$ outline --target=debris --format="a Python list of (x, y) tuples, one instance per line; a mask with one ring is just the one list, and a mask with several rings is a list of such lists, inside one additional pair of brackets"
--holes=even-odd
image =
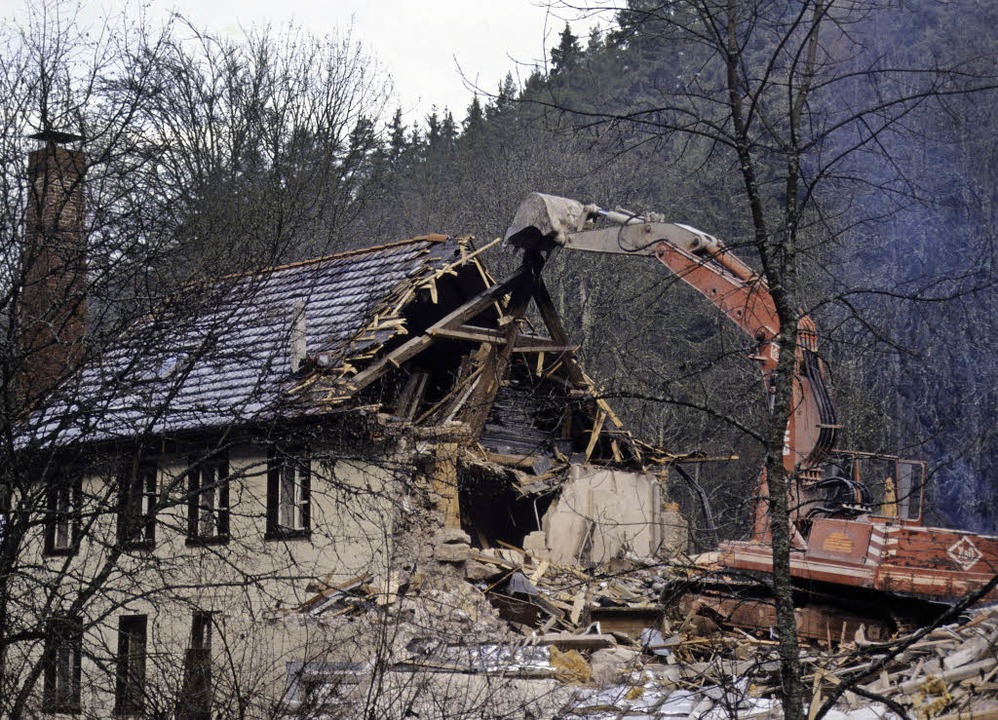
[(590, 656), (590, 663), (593, 681), (599, 685), (606, 686), (623, 680), (630, 672), (640, 656), (638, 652), (629, 648), (617, 647), (612, 647), (594, 651)]
[(444, 528), (437, 531), (434, 538), (434, 542), (438, 545), (460, 544), (469, 545), (471, 541), (467, 533), (458, 528)]
[(468, 559), (465, 564), (465, 577), (472, 582), (488, 580), (496, 576), (496, 570), (476, 560)]
[(470, 546), (462, 544), (439, 544), (434, 549), (434, 559), (441, 562), (458, 564), (466, 562), (470, 556)]
[(592, 681), (592, 671), (590, 665), (577, 650), (560, 651), (557, 646), (552, 646), (550, 650), (550, 664), (555, 669), (557, 678), (564, 682), (579, 684), (586, 684)]
[(518, 594), (525, 596), (534, 597), (539, 594), (537, 587), (522, 573), (518, 571), (510, 575), (506, 590), (506, 594), (514, 596)]

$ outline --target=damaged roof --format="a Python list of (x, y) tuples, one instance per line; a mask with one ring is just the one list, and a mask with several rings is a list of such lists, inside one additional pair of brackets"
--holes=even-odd
[(470, 240), (431, 235), (217, 280), (185, 289), (130, 329), (120, 342), (87, 364), (75, 383), (63, 390), (62, 398), (34, 417), (32, 436), (42, 442), (58, 433), (60, 443), (77, 440), (93, 441), (196, 430), (238, 423), (263, 421), (293, 412), (288, 393), (295, 381), (291, 368), (291, 340), (294, 317), (303, 310), (306, 347), (305, 368), (322, 366), (325, 374), (350, 372), (350, 362), (358, 356), (370, 357), (393, 338), (409, 332), (399, 312), (421, 286), (452, 267), (466, 263), (473, 249)]
[[(496, 283), (479, 259), (496, 241), (476, 248), (472, 239), (431, 235), (193, 285), (169, 297), (100, 354), (95, 354), (52, 402), (31, 417), (21, 436), (22, 448), (155, 438), (183, 440), (203, 432), (359, 411), (382, 428), (375, 436), (405, 428), (420, 437), (472, 443), (476, 463), (497, 463), (520, 477), (525, 469), (534, 475), (519, 491), (530, 495), (551, 490), (549, 481), (572, 463), (607, 463), (637, 468), (669, 462), (669, 454), (640, 442), (629, 433), (575, 358), (575, 351), (539, 274), (543, 259), (527, 257), (513, 274)], [(525, 314), (531, 302), (538, 310), (532, 319)]]

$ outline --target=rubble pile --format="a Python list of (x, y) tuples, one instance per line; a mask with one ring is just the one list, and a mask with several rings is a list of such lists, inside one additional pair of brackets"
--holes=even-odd
[[(406, 583), (380, 583), (368, 576), (320, 591), (306, 609), (311, 615), (346, 616), (386, 607), (406, 616), (405, 631), (400, 633), (392, 670), (400, 672), (452, 673), (539, 682), (538, 693), (556, 718), (781, 718), (778, 643), (773, 637), (718, 626), (697, 616), (669, 615), (660, 602), (663, 590), (685, 571), (670, 563), (648, 558), (626, 557), (592, 570), (555, 564), (514, 547), (472, 549), (460, 532), (438, 532), (433, 556), (450, 570), (464, 570), (463, 581), (452, 574), (416, 574)], [(949, 720), (998, 720), (998, 608), (975, 609), (964, 623), (939, 627), (905, 646), (903, 637), (886, 643), (869, 643), (862, 631), (844, 642), (810, 644), (802, 650), (803, 680), (811, 692), (811, 718), (842, 682), (850, 684), (825, 717), (853, 720), (906, 717)]]

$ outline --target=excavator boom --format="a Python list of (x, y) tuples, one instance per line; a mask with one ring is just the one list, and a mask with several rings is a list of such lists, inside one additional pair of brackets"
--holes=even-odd
[[(521, 204), (505, 237), (507, 243), (520, 248), (550, 249), (554, 247), (607, 254), (654, 256), (678, 278), (702, 294), (757, 344), (752, 358), (759, 362), (767, 391), (772, 392), (772, 377), (778, 364), (780, 322), (766, 281), (715, 237), (688, 225), (666, 222), (656, 215), (644, 216), (620, 210), (608, 210), (569, 199), (532, 192)], [(803, 314), (798, 322), (793, 405), (786, 434), (785, 465), (787, 472), (805, 473), (819, 464), (834, 444), (836, 424), (834, 409), (825, 386), (826, 375), (823, 362), (817, 355), (817, 332), (810, 318)]]

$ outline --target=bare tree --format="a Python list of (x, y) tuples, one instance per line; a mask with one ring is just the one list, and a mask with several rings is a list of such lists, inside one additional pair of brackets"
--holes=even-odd
[[(290, 549), (265, 568), (227, 542), (231, 524), (256, 528), (267, 490), (247, 491), (242, 511), (235, 489), (242, 478), (264, 483), (279, 464), (299, 492), (309, 482), (300, 462), (290, 455), (267, 459), (267, 447), (302, 446), (303, 438), (279, 437), (264, 423), (254, 437), (222, 430), (196, 440), (185, 433), (164, 432), (174, 418), (213, 410), (177, 407), (193, 367), (217, 351), (257, 299), (258, 282), (188, 285), (223, 272), (264, 267), (328, 248), (353, 214), (387, 85), (353, 39), (319, 39), (300, 32), (255, 35), (243, 46), (197, 32), (179, 18), (160, 30), (124, 23), (87, 34), (67, 6), (34, 7), (27, 26), (4, 25), (0, 67), (0, 179), (0, 317), (3, 321), (0, 510), (0, 715), (16, 718), (52, 711), (80, 712), (79, 700), (117, 685), (119, 710), (171, 714), (199, 676), (198, 657), (219, 617), (206, 610), (227, 598), (248, 608), (246, 586), (272, 598), (306, 573)], [(189, 636), (172, 639), (191, 650), (187, 666), (163, 660), (163, 695), (145, 697), (140, 677), (158, 672), (137, 648), (169, 627), (144, 620), (149, 606), (176, 617)], [(228, 424), (244, 424), (263, 399), (264, 387), (250, 381)], [(234, 448), (253, 446), (264, 455), (240, 462)], [(301, 503), (285, 520), (301, 525), (309, 516)], [(156, 541), (171, 554), (152, 562), (148, 552)], [(249, 357), (247, 348), (224, 348), (230, 360)], [(279, 323), (286, 338), (292, 326), (290, 314)], [(323, 495), (316, 487), (313, 513), (319, 513)], [(157, 465), (157, 458), (168, 447), (171, 462)], [(115, 635), (112, 620), (126, 613)], [(330, 522), (330, 534), (349, 527)]]
[[(555, 111), (571, 113), (580, 127), (617, 131), (626, 144), (658, 143), (671, 163), (674, 151), (724, 169), (728, 185), (730, 222), (714, 230), (754, 256), (773, 296), (780, 323), (779, 346), (785, 349), (797, 347), (798, 320), (837, 303), (869, 328), (870, 321), (854, 298), (868, 292), (883, 292), (924, 302), (944, 299), (961, 290), (956, 282), (944, 288), (927, 281), (902, 291), (891, 284), (879, 287), (840, 286), (817, 273), (839, 245), (858, 239), (862, 230), (890, 213), (885, 208), (919, 201), (908, 166), (896, 162), (891, 149), (922, 127), (915, 119), (957, 96), (989, 92), (995, 87), (993, 64), (984, 55), (950, 54), (929, 60), (908, 57), (901, 62), (878, 48), (875, 19), (891, 7), (879, 2), (685, 2), (632, 1), (616, 15), (618, 25), (603, 55), (612, 63), (615, 53), (625, 54), (640, 79), (624, 73), (602, 90), (603, 105), (554, 83), (530, 99)], [(798, 478), (783, 467), (784, 432), (791, 407), (794, 354), (784, 350), (772, 381), (774, 410), (756, 436), (764, 450), (772, 533), (774, 580), (780, 638), (784, 708), (787, 717), (800, 717), (804, 707), (789, 572), (788, 496)], [(565, 2), (559, 5), (593, 13), (606, 7)], [(877, 192), (879, 208), (863, 202), (870, 192)]]

